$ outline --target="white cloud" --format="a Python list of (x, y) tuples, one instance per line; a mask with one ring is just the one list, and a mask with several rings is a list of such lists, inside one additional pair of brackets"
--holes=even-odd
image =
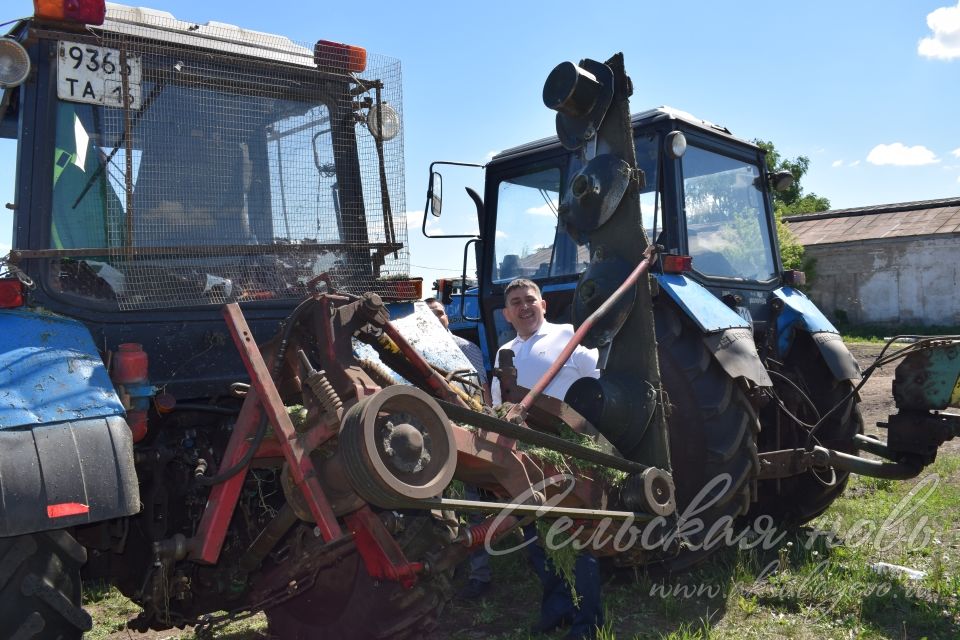
[(558, 205), (557, 201), (552, 201), (549, 203), (544, 203), (543, 205), (536, 207), (528, 208), (525, 212), (532, 215), (555, 216)]
[(500, 153), (500, 151), (498, 150), (489, 150), (485, 156), (485, 160), (488, 161), (492, 160), (493, 157)]
[(918, 54), (924, 57), (945, 60), (960, 58), (960, 0), (955, 7), (941, 7), (927, 15), (927, 24), (932, 32), (932, 36), (921, 39), (918, 45)]
[(842, 160), (836, 160), (832, 162), (831, 166), (834, 168), (840, 167), (844, 164)]
[[(424, 215), (424, 211), (408, 211), (404, 214), (406, 218), (408, 229), (413, 229), (418, 231), (417, 235), (419, 236), (419, 230), (422, 228)], [(438, 218), (428, 214), (426, 217), (426, 230), (431, 235), (441, 235), (445, 233), (437, 224)]]
[(861, 163), (861, 161), (860, 160), (856, 160), (851, 162), (850, 162), (848, 166), (851, 167), (856, 167), (860, 165)]
[(960, 148), (957, 148), (950, 152), (954, 157), (960, 158)]
[(874, 147), (867, 156), (867, 162), (876, 165), (917, 166), (931, 164), (940, 162), (935, 153), (921, 145), (908, 147), (899, 142), (891, 144), (880, 144)]
[(507, 233), (501, 230), (496, 230), (495, 235), (496, 238), (505, 238), (509, 237)]

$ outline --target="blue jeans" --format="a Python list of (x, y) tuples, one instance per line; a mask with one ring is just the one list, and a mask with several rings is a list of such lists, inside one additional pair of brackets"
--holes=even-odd
[[(582, 551), (577, 557), (575, 564), (574, 578), (575, 588), (580, 599), (579, 606), (574, 604), (570, 588), (562, 576), (558, 575), (552, 562), (547, 557), (543, 548), (538, 543), (532, 543), (527, 546), (529, 557), (543, 587), (540, 617), (541, 622), (548, 626), (552, 626), (566, 619), (572, 621), (571, 636), (591, 638), (595, 637), (597, 629), (603, 626), (603, 611), (601, 597), (601, 582), (598, 559)], [(536, 525), (530, 525), (524, 528), (524, 537), (528, 541), (537, 535)]]

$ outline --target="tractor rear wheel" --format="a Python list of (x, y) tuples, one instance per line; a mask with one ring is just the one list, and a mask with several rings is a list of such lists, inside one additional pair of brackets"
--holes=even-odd
[[(436, 626), (440, 614), (452, 596), (452, 573), (440, 571), (419, 576), (416, 585), (406, 590), (398, 582), (378, 581), (369, 576), (358, 553), (354, 552), (336, 564), (322, 570), (309, 590), (266, 611), (271, 634), (281, 640), (401, 640), (425, 635)], [(440, 551), (453, 540), (454, 532), (443, 522), (429, 514), (406, 516), (409, 521), (397, 540), (409, 561), (422, 560), (426, 555)]]
[[(800, 335), (781, 371), (771, 371), (775, 391), (787, 410), (807, 424), (815, 424), (821, 416), (842, 403), (815, 432), (815, 443), (850, 454), (858, 452), (853, 436), (863, 432), (863, 420), (859, 410), (856, 394), (851, 394), (853, 387), (849, 381), (837, 381), (821, 357), (814, 343)], [(845, 489), (850, 473), (829, 468), (817, 468), (797, 476), (759, 482), (758, 500), (750, 512), (751, 519), (763, 514), (771, 516), (776, 523), (786, 526), (799, 526), (821, 515)], [(764, 427), (759, 445), (762, 451), (803, 447), (807, 444), (807, 428), (793, 420), (777, 402), (770, 402), (761, 414)], [(777, 420), (779, 416), (779, 441), (777, 437)]]
[(0, 623), (9, 638), (40, 640), (79, 640), (85, 631), (92, 629), (92, 619), (81, 605), (80, 569), (87, 559), (86, 550), (65, 529), (0, 539)]
[[(756, 441), (760, 425), (756, 414), (741, 385), (727, 375), (703, 343), (699, 329), (691, 324), (671, 302), (661, 301), (654, 306), (661, 380), (670, 400), (671, 412), (668, 421), (671, 461), (676, 492), (678, 514), (709, 505), (694, 515), (686, 530), (690, 532), (677, 555), (660, 563), (668, 570), (679, 571), (698, 563), (722, 547), (723, 533), (730, 529), (738, 517), (746, 513), (752, 501), (753, 478), (759, 466)], [(716, 479), (722, 479), (709, 492), (697, 499), (698, 494)], [(697, 532), (689, 525), (702, 526)]]

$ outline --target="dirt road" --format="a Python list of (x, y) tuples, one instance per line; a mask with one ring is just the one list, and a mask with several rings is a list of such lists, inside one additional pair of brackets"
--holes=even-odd
[[(861, 399), (860, 409), (864, 419), (865, 432), (870, 435), (876, 435), (886, 441), (886, 430), (877, 428), (877, 422), (884, 421), (896, 411), (892, 393), (892, 384), (896, 363), (876, 370), (869, 378), (860, 391)], [(863, 370), (872, 364), (883, 348), (883, 344), (867, 343), (855, 343), (847, 345), (858, 361)], [(960, 441), (955, 439), (941, 445), (940, 452), (960, 452)], [(887, 355), (902, 345), (895, 345), (887, 351)]]
[[(878, 421), (885, 421), (889, 415), (896, 411), (892, 394), (892, 384), (895, 364), (876, 370), (870, 377), (860, 392), (861, 398), (860, 408), (864, 419), (865, 431), (869, 434), (882, 434), (883, 430), (875, 428)], [(862, 369), (867, 369), (875, 360), (883, 348), (883, 344), (867, 343), (854, 343), (847, 345)]]

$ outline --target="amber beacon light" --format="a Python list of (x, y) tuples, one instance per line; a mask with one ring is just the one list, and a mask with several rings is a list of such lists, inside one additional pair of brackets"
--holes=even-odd
[(102, 25), (105, 18), (105, 0), (34, 0), (34, 14), (36, 18), (93, 25)]

